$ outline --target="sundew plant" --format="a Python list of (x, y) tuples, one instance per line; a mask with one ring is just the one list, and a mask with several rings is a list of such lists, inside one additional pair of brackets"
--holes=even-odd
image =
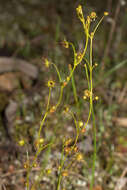
[[(25, 164), (24, 162), (24, 167), (26, 171), (26, 190), (33, 190), (38, 189), (39, 184), (41, 180), (45, 174), (45, 169), (40, 164), (40, 168), (38, 177), (35, 181), (31, 180), (31, 174), (34, 168), (35, 168), (39, 165), (38, 158), (41, 152), (46, 149), (50, 147), (51, 150), (54, 145), (54, 139), (48, 142), (44, 139), (42, 135), (43, 127), (47, 118), (47, 116), (53, 113), (58, 111), (58, 107), (62, 110), (61, 114), (69, 115), (73, 119), (75, 127), (75, 136), (70, 138), (64, 138), (62, 143), (60, 160), (58, 162), (58, 167), (54, 169), (57, 173), (56, 190), (64, 190), (67, 188), (63, 186), (63, 182), (73, 169), (74, 163), (76, 167), (77, 162), (84, 162), (85, 160), (84, 156), (78, 149), (77, 143), (79, 138), (83, 136), (86, 132), (89, 121), (92, 120), (91, 129), (92, 127), (94, 147), (93, 150), (93, 162), (91, 167), (92, 177), (90, 182), (90, 190), (92, 190), (94, 185), (96, 156), (97, 149), (96, 146), (96, 130), (94, 108), (94, 101), (98, 101), (98, 97), (93, 92), (93, 72), (96, 66), (97, 68), (97, 63), (93, 63), (93, 40), (96, 32), (100, 24), (104, 18), (108, 13), (104, 11), (104, 14), (97, 24), (94, 29), (91, 29), (91, 24), (96, 20), (97, 16), (95, 12), (91, 12), (85, 19), (81, 4), (76, 9), (77, 15), (82, 25), (84, 33), (85, 38), (84, 47), (81, 51), (77, 51), (73, 43), (66, 40), (62, 42), (63, 47), (67, 48), (72, 48), (73, 52), (73, 65), (69, 64), (69, 72), (68, 76), (66, 76), (64, 80), (61, 76), (61, 72), (55, 63), (54, 63), (47, 58), (43, 58), (44, 63), (46, 68), (54, 67), (55, 70), (58, 77), (59, 82), (58, 88), (60, 88), (59, 92), (60, 92), (56, 105), (51, 105), (51, 95), (53, 91), (56, 86), (56, 81), (50, 79), (47, 83), (47, 87), (49, 91), (46, 109), (45, 108), (45, 113), (42, 114), (42, 118), (40, 124), (37, 137), (34, 143), (35, 150), (35, 154), (33, 157), (32, 162), (29, 158), (29, 154), (27, 151), (27, 158)], [(73, 77), (76, 69), (81, 63), (85, 71), (88, 87), (87, 89), (84, 89), (84, 94), (81, 98), (85, 101), (89, 102), (89, 113), (86, 121), (83, 121), (79, 116), (79, 112), (77, 111), (74, 112), (70, 105), (66, 105), (62, 102), (63, 100), (63, 92), (66, 93), (66, 88), (69, 83), (73, 84), (72, 85), (74, 98), (76, 105), (80, 110), (78, 97), (75, 82)], [(24, 139), (18, 142), (20, 146), (24, 146)], [(47, 174), (52, 173), (53, 168), (46, 170)], [(85, 57), (87, 51), (89, 54), (89, 59)], [(64, 108), (61, 108), (60, 104), (64, 105)]]

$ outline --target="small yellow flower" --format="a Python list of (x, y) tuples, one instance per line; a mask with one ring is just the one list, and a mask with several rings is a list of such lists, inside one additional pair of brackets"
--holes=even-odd
[(74, 148), (74, 152), (78, 152), (78, 147), (76, 145)]
[(29, 168), (29, 161), (26, 161), (24, 164), (24, 168), (27, 169)]
[(67, 177), (68, 176), (68, 172), (67, 171), (63, 171), (62, 174), (62, 176)]
[(50, 109), (50, 113), (54, 113), (56, 111), (56, 107), (54, 106), (53, 105)]
[(84, 128), (82, 128), (81, 133), (85, 133), (86, 131), (86, 129)]
[(50, 68), (48, 67), (52, 64), (51, 63), (47, 58), (42, 58), (44, 61), (45, 67)]
[(96, 67), (99, 65), (96, 63), (93, 65)]
[(108, 16), (110, 14), (108, 12), (104, 12), (104, 16)]
[(53, 88), (55, 86), (55, 82), (51, 80), (48, 81), (48, 86), (49, 88)]
[(68, 146), (72, 141), (71, 137), (70, 139), (66, 140), (64, 144), (66, 146)]
[(97, 16), (96, 13), (97, 12), (91, 12), (90, 17), (92, 20), (95, 20)]
[(83, 99), (86, 100), (88, 98), (85, 96), (83, 96)]
[(70, 81), (70, 77), (68, 77), (66, 78), (67, 82)]
[(69, 112), (69, 107), (67, 106), (64, 107), (64, 112), (67, 113)]
[(83, 121), (79, 121), (79, 127), (82, 127), (83, 125)]
[(21, 140), (18, 142), (19, 146), (24, 146), (25, 142), (24, 140)]
[(53, 171), (51, 169), (47, 169), (46, 172), (48, 174), (49, 174)]
[(92, 93), (88, 90), (85, 90), (84, 93), (85, 96), (89, 98), (91, 94)]
[(65, 80), (63, 83), (63, 87), (64, 87), (68, 84), (67, 83)]
[(37, 163), (35, 162), (33, 165), (34, 169), (35, 168), (37, 167)]
[(94, 96), (96, 97), (94, 98), (96, 101), (100, 99), (99, 98), (98, 96)]
[(43, 144), (44, 143), (44, 139), (42, 138), (40, 138), (39, 141), (40, 144)]
[(40, 145), (42, 146), (44, 142), (44, 139), (42, 138), (38, 139), (37, 139), (34, 144), (37, 149), (41, 146)]
[(68, 48), (69, 48), (69, 44), (65, 39), (62, 43), (63, 47)]
[(69, 147), (65, 147), (65, 149), (64, 149), (66, 153), (67, 153), (71, 152), (71, 148)]
[(76, 54), (76, 57), (77, 61), (81, 60), (82, 58), (82, 53), (80, 52)]
[(78, 153), (76, 157), (76, 160), (80, 162), (81, 161), (83, 160), (83, 155), (80, 153)]

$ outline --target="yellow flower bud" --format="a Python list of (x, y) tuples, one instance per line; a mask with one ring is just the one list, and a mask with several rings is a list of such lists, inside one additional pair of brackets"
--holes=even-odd
[(25, 142), (24, 140), (21, 140), (18, 142), (19, 146), (24, 146)]
[(76, 9), (77, 14), (79, 18), (81, 21), (82, 22), (84, 22), (84, 18), (83, 14), (82, 7), (80, 4)]
[(85, 96), (83, 96), (83, 99), (86, 100), (88, 98)]
[(54, 113), (56, 111), (56, 107), (54, 106), (52, 106), (50, 110), (50, 113)]
[(68, 176), (68, 172), (67, 171), (63, 171), (62, 174), (62, 176), (67, 177)]
[(78, 147), (76, 145), (74, 148), (74, 152), (78, 152)]
[(24, 164), (24, 168), (27, 169), (29, 168), (29, 161), (26, 161)]
[(39, 141), (40, 144), (43, 144), (44, 143), (44, 139), (42, 138), (40, 138)]
[(94, 32), (90, 32), (92, 33), (90, 34), (93, 39), (94, 33)]
[(51, 169), (47, 169), (46, 172), (48, 174), (49, 174), (53, 171)]
[(82, 127), (83, 125), (83, 121), (79, 121), (79, 127)]
[(99, 98), (97, 95), (94, 99), (97, 101)]
[(69, 112), (69, 107), (67, 106), (64, 107), (64, 112), (67, 113)]
[(69, 44), (65, 39), (62, 43), (63, 47), (68, 48), (69, 48)]
[(76, 7), (77, 14), (78, 14), (82, 15), (83, 14), (82, 10), (82, 6), (80, 5), (78, 5), (77, 9)]
[(99, 65), (96, 63), (93, 65), (96, 67)]
[(44, 61), (45, 67), (50, 68), (48, 67), (52, 64), (51, 63), (47, 58), (43, 58), (42, 56), (42, 60)]
[(65, 80), (63, 83), (63, 87), (64, 87), (68, 84), (67, 83)]
[(91, 94), (92, 93), (88, 90), (85, 90), (84, 93), (85, 96), (89, 98)]
[(110, 14), (108, 12), (104, 12), (104, 16), (108, 16)]
[(79, 51), (76, 55), (77, 62), (78, 60), (79, 62), (82, 58), (82, 53), (80, 52)]
[(86, 129), (84, 128), (82, 128), (81, 132), (84, 133), (86, 132)]
[(68, 153), (72, 150), (71, 149), (70, 147), (65, 147), (65, 149), (64, 149), (66, 153)]
[(80, 153), (78, 153), (76, 157), (76, 160), (80, 162), (81, 161), (83, 160), (83, 155)]
[(69, 81), (70, 81), (70, 77), (67, 77), (66, 80)]
[(33, 165), (33, 167), (37, 168), (35, 167), (37, 167), (37, 163), (35, 162)]
[(72, 141), (71, 137), (70, 139), (66, 140), (64, 144), (66, 146), (68, 146)]
[(34, 144), (36, 149), (37, 149), (41, 146), (43, 145), (44, 141), (44, 140), (45, 139), (41, 138), (34, 141), (36, 142)]

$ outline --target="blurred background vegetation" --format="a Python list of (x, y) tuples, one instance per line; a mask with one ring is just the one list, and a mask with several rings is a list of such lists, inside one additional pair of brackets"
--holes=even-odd
[[(47, 57), (59, 66), (63, 80), (68, 72), (68, 64), (72, 64), (72, 50), (66, 50), (61, 46), (61, 42), (65, 39), (68, 41), (73, 42), (79, 51), (84, 45), (84, 36), (82, 26), (77, 17), (75, 10), (78, 4), (82, 4), (85, 16), (87, 16), (91, 11), (95, 11), (98, 17), (93, 26), (94, 26), (105, 11), (109, 11), (109, 16), (104, 19), (95, 36), (93, 47), (94, 56), (92, 61), (98, 63), (98, 67), (94, 70), (94, 93), (99, 96), (99, 100), (95, 105), (97, 132), (97, 139), (98, 155), (96, 167), (96, 179), (95, 190), (126, 190), (127, 186), (127, 182), (123, 183), (118, 180), (122, 179), (127, 181), (126, 174), (121, 177), (127, 165), (127, 160), (125, 159), (127, 155), (127, 35), (127, 2), (124, 0), (108, 0), (104, 1), (96, 0), (91, 0), (87, 1), (81, 0), (8, 0), (0, 0), (0, 114), (0, 173), (0, 188), (4, 186), (8, 189), (23, 189), (25, 178), (23, 173), (18, 174), (23, 165), (26, 155), (26, 148), (19, 150), (17, 143), (22, 138), (26, 140), (29, 146), (27, 147), (32, 156), (33, 147), (32, 146), (33, 142), (36, 137), (40, 119), (45, 108), (48, 94), (48, 90), (46, 84), (49, 79), (58, 80), (52, 67), (49, 71), (45, 68), (41, 57)], [(57, 157), (61, 150), (59, 143), (64, 136), (73, 136), (74, 132), (73, 122), (64, 117), (61, 114), (57, 113), (48, 118), (45, 125), (48, 125), (42, 135), (48, 139), (54, 138), (57, 146), (53, 153), (48, 150), (42, 157), (45, 163), (51, 160), (51, 167), (57, 163), (54, 157)], [(85, 156), (87, 165), (78, 166), (76, 171), (79, 175), (71, 179), (71, 184), (67, 180), (66, 185), (67, 190), (74, 189), (81, 190), (89, 187), (90, 170), (92, 155), (92, 140), (91, 129), (89, 129), (80, 145), (81, 150)], [(88, 111), (88, 106), (82, 99), (82, 91), (87, 88), (87, 83), (83, 69), (79, 66), (74, 76), (80, 104), (80, 114), (84, 121), (87, 117)], [(12, 61), (15, 57), (18, 65), (20, 60), (28, 62), (30, 67), (34, 66), (33, 76), (36, 69), (38, 75), (32, 78), (29, 75), (30, 70), (27, 68), (21, 69), (16, 69), (15, 66), (10, 70), (6, 72), (3, 64)], [(66, 103), (70, 105), (75, 112), (75, 104), (71, 84), (67, 86), (62, 105)], [(43, 180), (41, 189), (54, 189), (55, 179), (55, 174), (48, 177), (52, 182)], [(52, 95), (52, 103), (53, 105), (58, 97), (59, 86)], [(6, 58), (3, 63), (2, 57)], [(117, 186), (121, 183), (122, 188)], [(6, 175), (12, 173), (15, 175)], [(24, 74), (24, 70), (27, 70)]]

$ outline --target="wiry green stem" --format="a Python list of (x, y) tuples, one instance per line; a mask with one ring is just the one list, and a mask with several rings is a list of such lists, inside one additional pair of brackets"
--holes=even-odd
[(75, 101), (78, 111), (78, 117), (80, 114), (79, 103), (77, 93), (75, 82), (73, 73), (72, 76), (71, 81), (72, 83), (73, 93)]
[(63, 93), (64, 86), (61, 86), (60, 90), (60, 94), (59, 99), (55, 107), (57, 110), (57, 107), (61, 104)]
[(93, 88), (92, 73), (92, 68), (93, 70), (92, 65), (92, 46), (93, 36), (91, 36), (90, 41), (90, 86), (91, 84), (90, 89), (91, 94), (90, 97), (90, 105), (92, 114), (93, 124), (93, 128), (94, 144), (94, 149), (93, 160), (92, 173), (92, 177), (90, 186), (90, 190), (92, 190), (94, 185), (95, 177), (95, 171), (96, 155), (96, 131), (95, 118), (93, 106)]
[(59, 175), (57, 185), (57, 190), (61, 189), (60, 188), (60, 186), (62, 178), (62, 171), (66, 157), (64, 157), (64, 143), (63, 141), (62, 153), (61, 162), (60, 162)]
[(48, 103), (47, 101), (46, 111), (42, 120), (41, 121), (38, 134), (38, 140), (40, 137), (41, 131), (44, 124), (46, 118), (48, 114), (48, 111), (50, 102), (51, 92), (51, 88), (49, 88)]

